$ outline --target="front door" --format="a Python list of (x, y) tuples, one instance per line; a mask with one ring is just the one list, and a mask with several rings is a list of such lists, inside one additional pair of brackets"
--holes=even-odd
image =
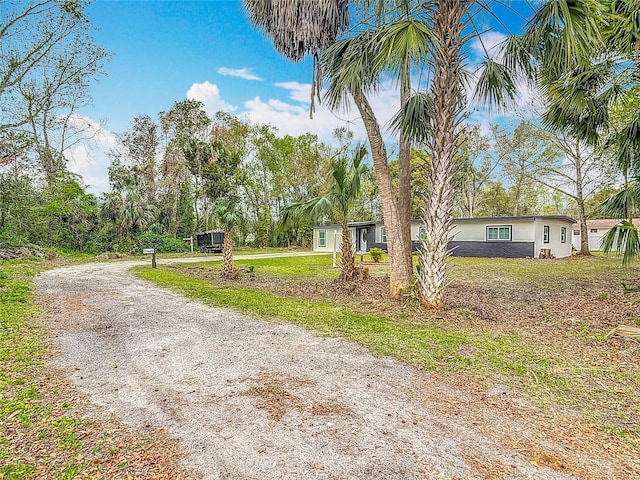
[(362, 252), (366, 252), (367, 250), (368, 229), (364, 228), (359, 231), (359, 251)]

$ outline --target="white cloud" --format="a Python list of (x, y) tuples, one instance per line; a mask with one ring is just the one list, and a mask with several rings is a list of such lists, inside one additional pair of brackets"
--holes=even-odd
[(486, 57), (487, 55), (497, 60), (500, 60), (499, 47), (507, 38), (505, 34), (495, 31), (489, 31), (475, 38), (471, 44), (471, 48), (472, 52), (481, 57)]
[(97, 195), (109, 190), (108, 171), (110, 160), (107, 154), (111, 149), (117, 145), (118, 141), (115, 135), (91, 118), (77, 115), (71, 118), (71, 123), (78, 128), (83, 130), (87, 135), (86, 140), (81, 141), (65, 151), (64, 155), (68, 160), (68, 167), (70, 171), (83, 177), (88, 191)]
[(237, 107), (228, 103), (221, 98), (218, 86), (207, 81), (200, 83), (194, 83), (187, 92), (186, 96), (188, 99), (201, 101), (204, 105), (205, 111), (212, 117), (217, 111), (223, 111), (231, 113), (237, 110)]
[(226, 67), (220, 67), (217, 71), (220, 75), (238, 77), (246, 80), (257, 81), (263, 80), (261, 78), (251, 72), (251, 69), (244, 68), (240, 69), (233, 69)]
[[(311, 85), (294, 82), (282, 82), (275, 85), (288, 91), (288, 97), (293, 103), (271, 98), (267, 100), (256, 97), (244, 103), (244, 113), (253, 123), (264, 123), (272, 125), (278, 129), (279, 134), (283, 135), (287, 134), (297, 136), (308, 132), (316, 135), (323, 141), (331, 141), (333, 129), (340, 127), (346, 127), (353, 131), (355, 141), (366, 141), (366, 131), (357, 109), (352, 103), (347, 112), (332, 112), (324, 104), (316, 102), (316, 109), (311, 120), (309, 112)], [(397, 111), (399, 107), (399, 95), (391, 82), (383, 86), (375, 97), (369, 99), (385, 135), (385, 126)]]
[(285, 82), (275, 83), (275, 86), (289, 91), (289, 98), (298, 102), (309, 104), (310, 102), (311, 88), (311, 84), (305, 84), (293, 81), (289, 82)]

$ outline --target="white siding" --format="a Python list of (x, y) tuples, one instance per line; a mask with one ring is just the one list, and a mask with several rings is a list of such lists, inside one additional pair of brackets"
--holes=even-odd
[[(313, 236), (313, 251), (316, 252), (329, 252), (329, 253), (334, 251), (334, 244), (339, 251), (341, 244), (341, 239), (342, 229), (339, 227), (335, 227), (329, 226), (327, 227), (314, 227)], [(322, 230), (326, 232), (326, 246), (322, 247), (319, 246), (320, 231)], [(333, 233), (337, 231), (337, 235)]]
[[(588, 236), (588, 242), (590, 251), (602, 251), (602, 241), (604, 236), (608, 232), (609, 228), (603, 227), (597, 228), (587, 228)], [(576, 250), (580, 250), (581, 246), (581, 234), (572, 235), (572, 240), (573, 246)], [(591, 230), (596, 230), (596, 232), (592, 232)]]
[(503, 219), (499, 218), (488, 220), (454, 222), (453, 232), (455, 235), (454, 241), (487, 241), (487, 226), (511, 226), (511, 241), (518, 242), (534, 242), (534, 226), (532, 221), (514, 220), (507, 217)]
[[(551, 254), (558, 258), (566, 257), (572, 255), (571, 230), (573, 226), (564, 220), (543, 218), (535, 220), (535, 255), (538, 256), (541, 250), (547, 248), (551, 249)], [(549, 242), (544, 244), (544, 227), (549, 226)], [(564, 244), (561, 241), (561, 229), (566, 227), (566, 236)]]

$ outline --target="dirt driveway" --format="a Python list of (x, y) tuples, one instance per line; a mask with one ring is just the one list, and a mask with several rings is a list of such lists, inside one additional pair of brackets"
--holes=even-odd
[[(385, 358), (375, 358), (359, 347), (339, 339), (320, 337), (292, 325), (253, 319), (225, 309), (207, 307), (158, 288), (127, 273), (130, 262), (92, 264), (55, 269), (42, 274), (35, 280), (49, 313), (48, 321), (58, 332), (55, 339), (59, 352), (54, 366), (63, 369), (104, 415), (114, 415), (135, 428), (161, 428), (178, 441), (186, 453), (185, 464), (206, 479), (468, 479), (504, 478), (533, 480), (583, 478), (539, 465), (494, 438), (468, 420), (441, 413), (434, 390), (455, 397), (456, 393), (427, 374)], [(597, 474), (589, 478), (618, 478), (605, 458), (581, 458), (579, 462)], [(525, 438), (530, 434), (525, 424), (511, 418), (491, 418), (486, 422)], [(550, 440), (535, 439), (552, 451), (555, 445)]]

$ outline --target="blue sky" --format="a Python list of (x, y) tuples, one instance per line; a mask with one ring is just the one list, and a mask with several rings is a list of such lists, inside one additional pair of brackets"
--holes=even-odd
[[(308, 109), (310, 89), (311, 61), (307, 60), (294, 64), (277, 53), (268, 39), (251, 27), (243, 11), (241, 1), (215, 0), (188, 1), (184, 0), (142, 0), (132, 1), (98, 0), (88, 7), (88, 14), (93, 25), (98, 29), (94, 34), (96, 41), (113, 55), (105, 67), (107, 75), (92, 87), (93, 105), (78, 112), (96, 128), (96, 140), (91, 148), (81, 145), (71, 151), (70, 169), (82, 175), (93, 193), (108, 191), (107, 169), (109, 161), (105, 153), (116, 143), (115, 134), (124, 132), (137, 114), (147, 114), (156, 119), (159, 112), (170, 109), (174, 102), (189, 98), (203, 101), (209, 114), (223, 110), (258, 123), (271, 123), (282, 134), (299, 135), (310, 131), (324, 140), (330, 140), (334, 128), (347, 125), (354, 131), (356, 140), (365, 140), (364, 130), (355, 112), (335, 114), (320, 106), (313, 120), (309, 119)], [(383, 124), (397, 111), (399, 101), (394, 87), (390, 84), (371, 102)], [(485, 37), (490, 45), (504, 37), (496, 32), (489, 32)]]

